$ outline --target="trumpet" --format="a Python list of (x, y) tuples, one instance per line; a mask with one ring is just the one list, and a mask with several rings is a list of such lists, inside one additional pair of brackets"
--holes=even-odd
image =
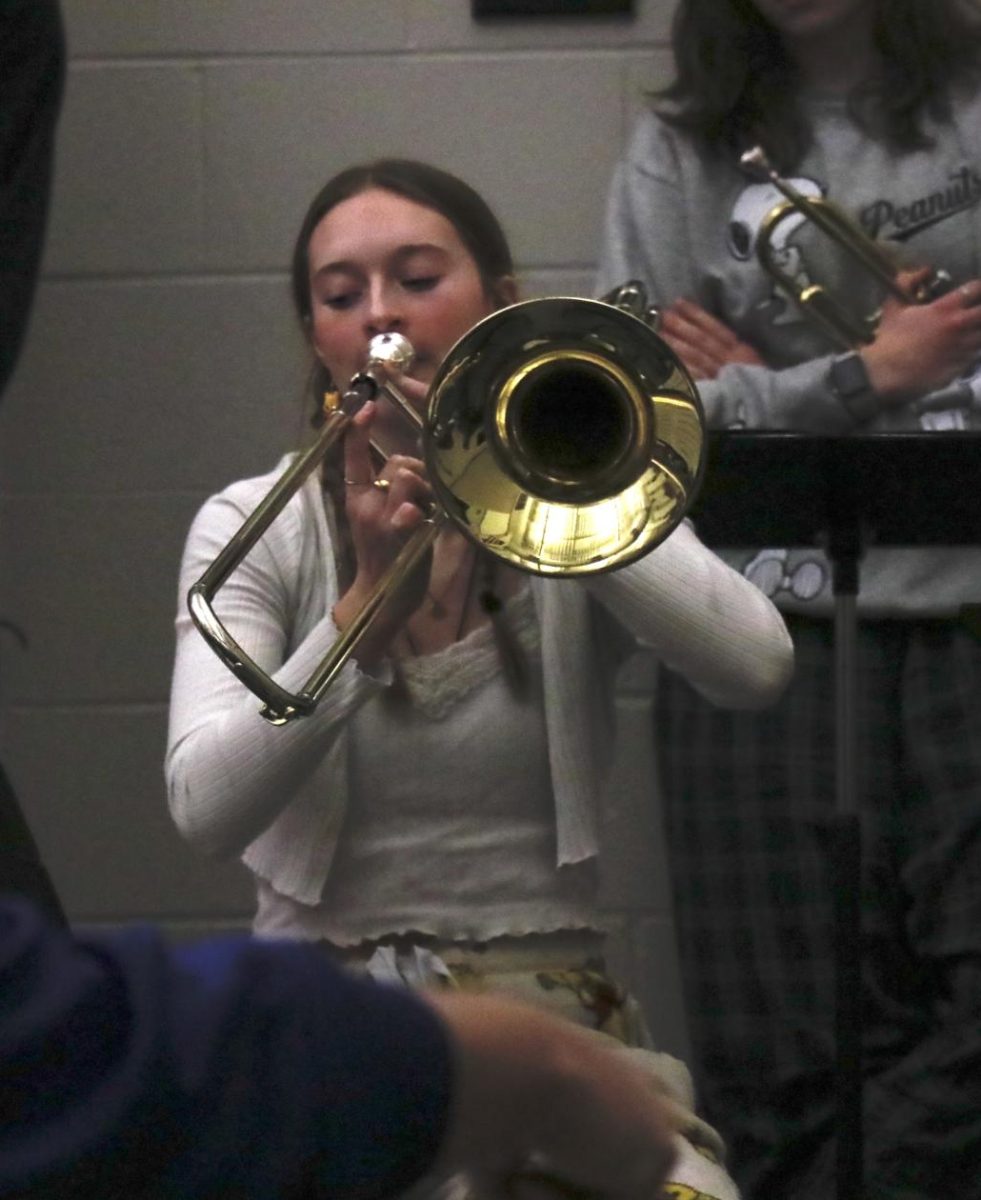
[(770, 209), (761, 224), (757, 240), (757, 256), (764, 269), (790, 298), (835, 341), (855, 349), (874, 340), (881, 314), (881, 306), (868, 313), (852, 313), (821, 285), (810, 283), (800, 285), (783, 267), (773, 246), (774, 236), (782, 223), (796, 214), (811, 222), (865, 270), (886, 292), (905, 304), (924, 304), (942, 294), (952, 284), (948, 272), (938, 270), (917, 286), (909, 289), (902, 286), (897, 279), (900, 266), (884, 247), (873, 239), (842, 209), (824, 198), (806, 196), (775, 171), (761, 146), (756, 146), (741, 155), (740, 166), (753, 177), (771, 182), (785, 198)]
[[(482, 549), (519, 569), (542, 576), (579, 576), (611, 570), (634, 561), (667, 537), (681, 521), (695, 497), (705, 463), (705, 420), (695, 386), (685, 367), (651, 327), (640, 286), (631, 282), (602, 300), (557, 297), (517, 303), (492, 313), (467, 331), (441, 362), (428, 392), (425, 415), (418, 414), (392, 378), (408, 369), (413, 350), (399, 334), (382, 334), (372, 340), (365, 368), (355, 374), (312, 446), (291, 464), (187, 595), (188, 609), (199, 631), (220, 659), (262, 702), (261, 716), (277, 725), (311, 713), (387, 601), (427, 555), (443, 522), (452, 522)], [(384, 394), (418, 433), (426, 471), (434, 496), (433, 509), (403, 547), (361, 610), (342, 633), (299, 693), (287, 692), (253, 661), (220, 621), (212, 604), (218, 591), (339, 438), (364, 402)]]

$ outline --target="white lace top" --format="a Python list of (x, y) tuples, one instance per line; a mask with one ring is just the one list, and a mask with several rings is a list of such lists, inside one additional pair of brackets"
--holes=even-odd
[(500, 935), (595, 927), (594, 870), (588, 865), (556, 867), (555, 821), (541, 685), (540, 635), (531, 595), (526, 587), (507, 603), (507, 617), (528, 658), (533, 676), (532, 694), (524, 702), (515, 700), (502, 676), (492, 633), (488, 625), (440, 652), (401, 663), (409, 699), (396, 705), (379, 698), (364, 705), (352, 721), (350, 759), (350, 807), (321, 903), (311, 906), (296, 903), (260, 879), (256, 932), (267, 935), (327, 938), (339, 946), (415, 931), (447, 939), (485, 940)]
[[(262, 889), (314, 909), (324, 900), (354, 805), (351, 786), (366, 790), (369, 764), (351, 755), (361, 718), (381, 719), (379, 704), (391, 681), (385, 670), (370, 674), (348, 661), (311, 716), (277, 728), (260, 719), (257, 700), (210, 650), (191, 621), (185, 601), (187, 590), (209, 566), (287, 466), (286, 460), (273, 473), (233, 484), (201, 507), (188, 536), (178, 591), (177, 640), (166, 767), (170, 808), (178, 827), (199, 849), (215, 855), (240, 854)], [(651, 648), (666, 667), (680, 673), (713, 702), (740, 708), (772, 702), (789, 678), (793, 652), (785, 627), (773, 604), (702, 545), (685, 522), (661, 544), (633, 565), (581, 581), (530, 578), (528, 584), (541, 638), (541, 684), (548, 765), (537, 768), (535, 779), (548, 772), (554, 804), (551, 816), (558, 876), (597, 855), (597, 824), (609, 764), (616, 664), (638, 642)], [(216, 611), (244, 650), (290, 692), (303, 687), (338, 635), (330, 612), (340, 593), (319, 480), (311, 476), (216, 597)], [(468, 758), (458, 796), (482, 778), (496, 752), (514, 758), (543, 733), (541, 710), (482, 717), (494, 708), (481, 688), (470, 699), (482, 759)], [(439, 759), (464, 762), (457, 719), (447, 722)], [(423, 753), (414, 745), (409, 757), (379, 762), (374, 779), (398, 777), (397, 760), (410, 772)], [(517, 718), (519, 736), (491, 741), (486, 729)], [(395, 720), (372, 745), (398, 737)], [(418, 773), (429, 782), (437, 777), (433, 762)], [(511, 782), (523, 793), (523, 774), (512, 769)]]

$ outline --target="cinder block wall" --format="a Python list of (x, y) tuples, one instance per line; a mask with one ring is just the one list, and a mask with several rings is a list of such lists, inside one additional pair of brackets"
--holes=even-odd
[[(44, 271), (26, 351), (0, 413), (0, 615), (24, 630), (27, 649), (0, 630), (1, 752), (70, 915), (79, 924), (153, 918), (181, 935), (246, 924), (252, 908), (251, 886), (238, 865), (201, 860), (181, 842), (168, 821), (161, 776), (179, 553), (190, 517), (205, 496), (231, 479), (266, 469), (300, 435), (302, 360), (288, 305), (285, 268), (296, 226), (310, 196), (324, 179), (349, 162), (388, 153), (427, 158), (462, 175), (489, 197), (512, 237), (526, 294), (589, 294), (606, 184), (645, 87), (665, 78), (671, 0), (639, 0), (634, 20), (519, 20), (474, 24), (467, 0), (63, 0), (70, 62)], [(641, 825), (658, 844), (659, 818), (651, 789), (647, 666), (640, 660), (624, 678), (618, 777), (607, 833), (607, 899), (618, 929), (617, 956), (642, 995), (660, 1039), (670, 1049), (684, 1046), (663, 854), (636, 859)]]

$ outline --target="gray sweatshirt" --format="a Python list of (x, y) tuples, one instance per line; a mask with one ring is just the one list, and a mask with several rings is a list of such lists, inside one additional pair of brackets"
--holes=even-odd
[[(654, 302), (664, 305), (686, 296), (716, 315), (759, 351), (769, 367), (732, 365), (698, 387), (711, 427), (774, 429), (827, 434), (873, 431), (981, 429), (981, 368), (930, 397), (881, 414), (859, 427), (830, 386), (828, 370), (839, 349), (778, 290), (756, 260), (756, 239), (763, 217), (781, 197), (772, 184), (751, 182), (734, 161), (701, 155), (690, 137), (648, 113), (639, 122), (611, 183), (598, 287), (600, 293), (632, 277), (645, 281)], [(814, 144), (792, 178), (800, 191), (833, 199), (877, 238), (894, 246), (905, 263), (946, 269), (956, 283), (981, 276), (981, 95), (958, 98), (951, 123), (929, 123), (933, 147), (901, 155), (872, 140), (852, 122), (843, 99), (809, 96), (805, 108), (814, 130)], [(964, 603), (981, 603), (981, 547), (868, 550), (861, 563), (859, 610), (869, 616), (950, 616)], [(830, 568), (819, 550), (752, 549), (725, 552), (725, 557), (785, 609), (821, 616), (831, 613)], [(829, 245), (796, 218), (783, 224), (775, 240), (792, 275), (805, 277), (818, 252), (826, 259)], [(822, 283), (836, 277), (845, 295), (873, 296), (865, 281), (839, 260), (832, 275), (816, 273)]]

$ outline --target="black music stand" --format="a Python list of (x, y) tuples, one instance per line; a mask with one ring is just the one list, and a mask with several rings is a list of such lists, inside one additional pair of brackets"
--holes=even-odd
[(836, 806), (833, 834), (836, 935), (836, 1030), (837, 1200), (861, 1200), (863, 1171), (860, 882), (861, 840), (856, 791), (854, 702), (859, 564), (864, 546), (981, 545), (981, 506), (976, 495), (981, 465), (981, 435), (966, 433), (912, 433), (815, 436), (792, 433), (747, 431), (711, 434), (705, 483), (692, 515), (701, 538), (712, 547), (820, 546), (829, 556), (835, 602), (835, 742)]

